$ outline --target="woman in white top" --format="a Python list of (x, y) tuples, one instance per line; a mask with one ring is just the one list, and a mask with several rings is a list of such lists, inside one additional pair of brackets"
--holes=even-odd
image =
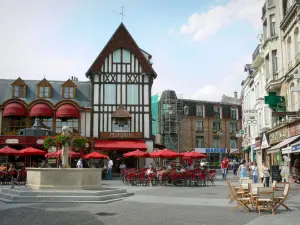
[(253, 181), (253, 183), (258, 183), (258, 168), (256, 162), (253, 162), (253, 165), (250, 167)]

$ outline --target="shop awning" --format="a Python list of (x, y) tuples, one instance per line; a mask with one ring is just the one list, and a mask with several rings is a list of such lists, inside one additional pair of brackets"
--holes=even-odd
[(106, 140), (97, 140), (95, 143), (94, 148), (98, 149), (109, 150), (138, 150), (136, 149), (143, 150), (147, 150), (147, 146), (145, 142), (143, 141), (130, 141)]
[(288, 154), (292, 152), (292, 147), (290, 146), (282, 149), (281, 148), (282, 154)]
[(286, 146), (294, 141), (300, 137), (300, 135), (295, 136), (291, 137), (290, 137), (284, 140), (278, 144), (274, 146), (268, 150), (268, 153), (273, 153), (277, 152), (282, 148)]
[(3, 116), (18, 116), (27, 117), (27, 110), (22, 104), (18, 103), (12, 103), (8, 104), (5, 108), (3, 112)]
[(56, 114), (56, 118), (79, 118), (80, 116), (79, 112), (76, 107), (70, 104), (66, 104), (61, 106), (57, 109)]
[(29, 116), (32, 117), (53, 117), (53, 111), (49, 105), (42, 103), (34, 105), (32, 108), (31, 108)]
[(247, 151), (251, 149), (251, 146), (246, 146), (241, 150), (243, 151)]

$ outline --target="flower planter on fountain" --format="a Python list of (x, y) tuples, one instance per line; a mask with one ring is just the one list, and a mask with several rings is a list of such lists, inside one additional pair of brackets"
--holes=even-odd
[[(102, 170), (99, 168), (70, 168), (68, 157), (68, 152), (71, 145), (81, 150), (86, 144), (86, 138), (77, 138), (72, 135), (70, 131), (69, 127), (65, 126), (62, 129), (62, 134), (53, 139), (49, 138), (45, 145), (46, 149), (47, 148), (54, 145), (56, 146), (59, 144), (62, 148), (62, 168), (26, 168), (27, 172), (27, 187), (34, 189), (65, 189), (69, 190), (78, 189), (98, 189), (102, 187)], [(49, 140), (53, 140), (53, 144), (49, 144)]]

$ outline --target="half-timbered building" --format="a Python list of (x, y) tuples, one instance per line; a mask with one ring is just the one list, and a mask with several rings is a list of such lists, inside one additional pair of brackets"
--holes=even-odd
[(86, 75), (91, 81), (92, 85), (92, 118), (91, 134), (95, 139), (95, 148), (105, 150), (134, 150), (138, 149), (152, 151), (153, 147), (153, 141), (151, 133), (152, 128), (151, 101), (151, 92), (153, 81), (157, 76), (152, 66), (151, 59), (151, 55), (139, 47), (122, 22), (113, 35), (87, 72)]

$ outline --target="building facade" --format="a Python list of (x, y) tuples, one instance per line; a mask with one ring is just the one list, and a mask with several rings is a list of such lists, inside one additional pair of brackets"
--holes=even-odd
[[(224, 153), (228, 152), (227, 149), (229, 149), (233, 152), (241, 148), (241, 143), (242, 139), (236, 135), (240, 130), (242, 126), (241, 119), (241, 104), (228, 104), (219, 102), (199, 101), (178, 98), (175, 91), (167, 90), (162, 93), (159, 104), (159, 132), (161, 143), (167, 147), (175, 150), (179, 152), (192, 151), (211, 151), (208, 149), (216, 149), (214, 150), (226, 149)], [(238, 103), (240, 101), (234, 101)]]
[(243, 90), (242, 94), (243, 102), (243, 110), (256, 110), (257, 114), (258, 122), (256, 126), (248, 126), (245, 122), (243, 126), (246, 132), (243, 141), (243, 147), (250, 145), (253, 151), (250, 158), (257, 161), (259, 166), (263, 160), (270, 166), (278, 166), (282, 164), (283, 160), (283, 154), (287, 154), (292, 159), (291, 164), (292, 164), (296, 154), (293, 154), (291, 146), (300, 139), (297, 132), (298, 128), (300, 102), (300, 98), (299, 94), (300, 88), (299, 66), (300, 62), (299, 43), (299, 18), (300, 1), (276, 0), (272, 1), (266, 1), (262, 8), (262, 19), (263, 35), (260, 36), (260, 42), (253, 54), (252, 63), (248, 65), (247, 78), (242, 82)]
[(95, 140), (94, 148), (102, 150), (134, 150), (139, 149), (143, 150), (153, 151), (151, 100), (151, 91), (153, 82), (157, 75), (152, 67), (151, 55), (139, 47), (122, 22), (87, 72), (86, 75), (91, 81), (92, 97), (91, 135)]
[(67, 125), (76, 133), (83, 136), (90, 137), (90, 130), (91, 100), (90, 82), (79, 82), (77, 78), (73, 77), (66, 81), (48, 81), (47, 79), (39, 80), (23, 80), (19, 77), (17, 80), (1, 79), (0, 84), (1, 97), (0, 102), (0, 112), (1, 118), (0, 122), (1, 132), (0, 141), (1, 145), (13, 145), (17, 148), (26, 145), (43, 145), (43, 141), (32, 138), (27, 139), (23, 137), (17, 137), (19, 129), (28, 128), (33, 126), (36, 117), (43, 119), (43, 124), (53, 132), (60, 133), (63, 126)]

